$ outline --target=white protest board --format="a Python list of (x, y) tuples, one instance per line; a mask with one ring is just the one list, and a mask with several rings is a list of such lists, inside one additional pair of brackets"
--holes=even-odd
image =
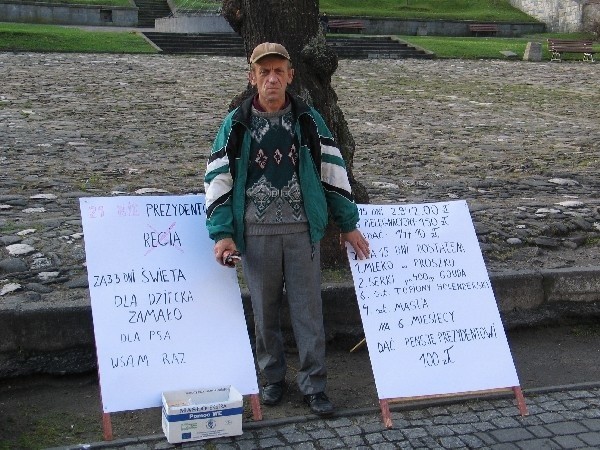
[(103, 198), (81, 198), (80, 202), (103, 408), (105, 413), (160, 406), (162, 391), (232, 385), (244, 395), (258, 393), (257, 378), (235, 270), (222, 267), (214, 260), (213, 246), (206, 229), (204, 195), (184, 196), (130, 196)]
[(371, 259), (358, 260), (349, 245), (348, 251), (357, 297), (379, 399), (446, 394), (520, 386), (490, 282), (465, 200), (439, 203), (404, 205), (359, 205), (360, 216), (359, 229), (370, 242)]

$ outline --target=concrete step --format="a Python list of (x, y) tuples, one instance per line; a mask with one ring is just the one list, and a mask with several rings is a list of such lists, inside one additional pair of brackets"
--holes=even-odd
[[(217, 33), (195, 34), (145, 32), (145, 36), (154, 42), (164, 53), (217, 55), (224, 56), (244, 56), (243, 41), (239, 35)], [(415, 58), (432, 58), (432, 55), (403, 43), (387, 38), (328, 38), (327, 41), (340, 58), (355, 59), (372, 59), (383, 58), (392, 59)]]
[(171, 16), (171, 10), (166, 0), (134, 0), (135, 6), (138, 6), (138, 27), (155, 27), (155, 19)]

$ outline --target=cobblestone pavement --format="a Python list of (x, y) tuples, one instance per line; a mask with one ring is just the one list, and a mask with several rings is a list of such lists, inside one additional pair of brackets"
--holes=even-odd
[(600, 447), (600, 387), (583, 386), (555, 391), (534, 393), (526, 396), (529, 415), (521, 416), (512, 398), (480, 399), (457, 403), (432, 403), (428, 406), (392, 412), (393, 427), (389, 429), (384, 428), (379, 412), (354, 412), (327, 420), (306, 418), (246, 426), (241, 436), (221, 438), (208, 441), (198, 441), (177, 446), (168, 444), (163, 436), (158, 436), (82, 445), (68, 448), (77, 449), (125, 448), (129, 450), (144, 450), (173, 448), (222, 450), (229, 449), (332, 449), (336, 448), (353, 449), (495, 449), (499, 450), (538, 449), (592, 449)]
[[(598, 78), (598, 64), (436, 60), (364, 61), (343, 60), (334, 78), (335, 89), (358, 146), (354, 162), (356, 177), (367, 186), (372, 202), (420, 202), (467, 198), (488, 268), (493, 271), (599, 265), (600, 174), (600, 88), (592, 81)], [(204, 166), (209, 147), (230, 100), (245, 86), (246, 67), (244, 58), (119, 55), (1, 53), (0, 58), (0, 238), (1, 293), (15, 302), (88, 298), (78, 197), (153, 192), (187, 193), (201, 192)]]
[[(440, 60), (360, 61), (342, 60), (333, 82), (357, 145), (354, 163), (356, 177), (367, 186), (372, 202), (422, 202), (467, 198), (489, 271), (599, 265), (600, 174), (600, 89), (596, 83), (599, 65), (579, 63), (528, 63), (517, 61), (470, 61)], [(120, 55), (0, 53), (0, 259), (0, 286), (3, 302), (88, 300), (78, 197), (163, 192), (177, 194), (202, 191), (202, 176), (208, 149), (229, 102), (245, 86), (246, 66), (244, 58)]]
[[(517, 61), (342, 61), (333, 81), (357, 145), (354, 163), (356, 177), (366, 185), (373, 203), (416, 202), (467, 199), (489, 271), (587, 266), (599, 266), (600, 216), (600, 127), (598, 64), (573, 63), (528, 63)], [(0, 308), (26, 308), (29, 302), (89, 304), (78, 197), (125, 194), (201, 192), (205, 161), (211, 141), (231, 99), (245, 86), (245, 62), (242, 58), (111, 55), (0, 53)], [(600, 442), (599, 392), (598, 387), (527, 396), (531, 415), (520, 418), (511, 400), (484, 400), (394, 413), (394, 429), (383, 430), (377, 412), (342, 416), (333, 420), (304, 421), (249, 429), (240, 437), (191, 446), (201, 448), (344, 448), (599, 448)], [(165, 448), (164, 439), (127, 441), (129, 449)]]

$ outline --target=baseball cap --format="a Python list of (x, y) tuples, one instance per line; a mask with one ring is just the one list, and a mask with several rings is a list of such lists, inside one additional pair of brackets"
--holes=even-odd
[(256, 62), (260, 59), (268, 55), (278, 55), (287, 59), (290, 60), (290, 57), (288, 52), (283, 45), (276, 43), (265, 42), (256, 46), (252, 53), (250, 57), (250, 63), (252, 64)]

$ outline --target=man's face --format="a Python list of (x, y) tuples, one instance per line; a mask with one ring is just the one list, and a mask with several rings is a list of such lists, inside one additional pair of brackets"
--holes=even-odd
[(257, 87), (260, 105), (270, 112), (278, 110), (285, 104), (285, 95), (286, 87), (292, 82), (293, 78), (294, 70), (290, 68), (288, 59), (275, 56), (266, 56), (254, 63), (249, 74), (249, 80), (252, 85)]

